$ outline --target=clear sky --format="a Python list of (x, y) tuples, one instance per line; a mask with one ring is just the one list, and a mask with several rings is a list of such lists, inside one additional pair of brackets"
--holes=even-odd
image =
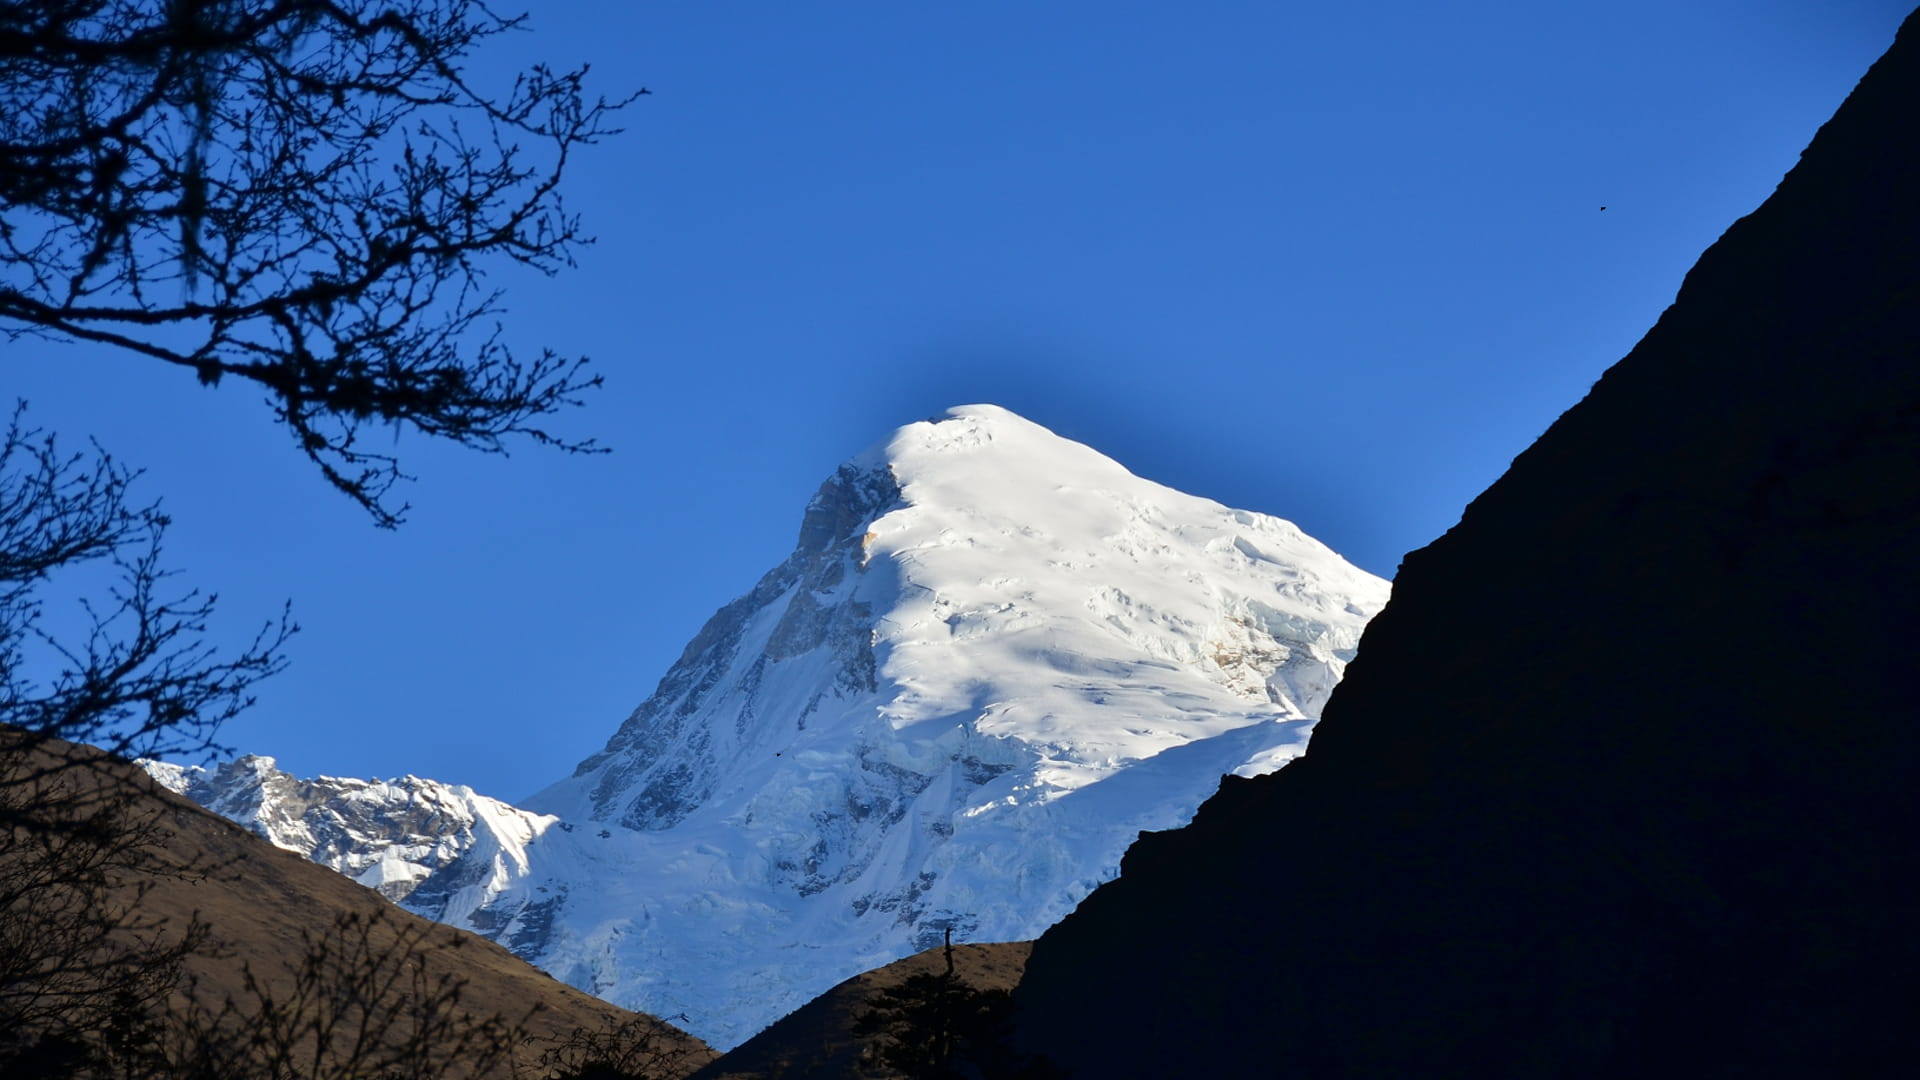
[(790, 551), (805, 500), (839, 462), (898, 426), (965, 402), (998, 402), (1174, 487), (1290, 519), (1370, 571), (1390, 577), (1402, 553), (1429, 541), (1655, 320), (1700, 250), (1766, 196), (1896, 30), (1907, 0), (1619, 0), (1602, 6), (1508, 1), (1339, 4), (1042, 0), (598, 3), (548, 0), (475, 70), (483, 77), (535, 59), (589, 64), (608, 93), (648, 86), (621, 135), (579, 161), (569, 192), (597, 242), (574, 272), (550, 281), (505, 271), (509, 341), (593, 356), (608, 385), (560, 426), (615, 448), (595, 459), (524, 449), (503, 461), (402, 438), (412, 521), (388, 534), (323, 485), (244, 386), (209, 389), (146, 360), (31, 342), (1, 343), (0, 388), (70, 440), (90, 434), (132, 465), (174, 516), (170, 562), (221, 599), (222, 627), (239, 637), (290, 599), (302, 628), (288, 669), (224, 738), (301, 774), (426, 775), (518, 799), (569, 772), (643, 699), (705, 619)]

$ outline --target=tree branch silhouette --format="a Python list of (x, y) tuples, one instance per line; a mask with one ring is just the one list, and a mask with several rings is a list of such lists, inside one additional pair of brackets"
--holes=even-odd
[(483, 282), (488, 264), (519, 264), (549, 275), (569, 265), (587, 237), (560, 197), (559, 182), (575, 151), (608, 135), (622, 102), (586, 96), (585, 71), (534, 66), (495, 96), (473, 84), (466, 65), (479, 45), (523, 26), (474, 0), (30, 0), (0, 7), (0, 334), (102, 344), (188, 370), (207, 386), (235, 377), (265, 391), (270, 409), (325, 478), (389, 528), (406, 513), (390, 489), (404, 476), (394, 455), (367, 446), (368, 427), (406, 427), (485, 452), (503, 452), (513, 436), (575, 452), (596, 447), (552, 432), (545, 420), (601, 381), (579, 357), (516, 355), (500, 338), (500, 294)]

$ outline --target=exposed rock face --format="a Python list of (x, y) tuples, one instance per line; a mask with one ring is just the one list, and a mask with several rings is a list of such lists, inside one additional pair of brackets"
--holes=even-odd
[[(525, 845), (557, 821), (475, 793), (471, 788), (410, 776), (382, 781), (335, 777), (299, 778), (278, 769), (272, 757), (250, 755), (209, 768), (148, 761), (138, 763), (160, 784), (249, 829), (281, 849), (296, 852), (429, 915), (437, 914), (431, 901), (448, 892), (453, 874), (434, 876), (459, 862), (467, 877), (525, 874)], [(415, 893), (431, 877), (432, 887)]]
[[(827, 685), (817, 686), (809, 708), (833, 692), (872, 693), (875, 689), (869, 605), (858, 600), (824, 607), (818, 598), (846, 596), (866, 525), (896, 504), (901, 494), (889, 471), (846, 464), (824, 483), (806, 508), (795, 552), (742, 596), (712, 615), (653, 693), (619, 728), (604, 750), (579, 764), (569, 788), (590, 790), (589, 799), (569, 807), (581, 817), (621, 824), (632, 829), (663, 829), (675, 825), (707, 799), (751, 725), (769, 663), (799, 657), (825, 645), (840, 661)], [(770, 609), (781, 613), (761, 651), (744, 674), (735, 673), (747, 637)], [(710, 713), (731, 712), (734, 731), (715, 730)]]
[[(1910, 1069), (1920, 1049), (1912, 1002), (1920, 999), (1920, 735), (1912, 674), (1920, 600), (1920, 15), (1915, 16), (1769, 200), (1705, 252), (1659, 324), (1435, 543), (1406, 557), (1387, 610), (1372, 623), (1304, 758), (1273, 776), (1230, 781), (1186, 829), (1142, 838), (1111, 882), (1039, 941), (1019, 993), (1026, 1039), (1078, 1076), (1540, 1077), (1880, 1075)], [(1623, 661), (1625, 646), (1655, 637), (1670, 644), (1666, 665)]]

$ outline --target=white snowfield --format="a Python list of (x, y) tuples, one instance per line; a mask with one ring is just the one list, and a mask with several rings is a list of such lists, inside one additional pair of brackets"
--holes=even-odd
[(949, 925), (960, 942), (1034, 938), (1110, 877), (1138, 832), (1181, 826), (1227, 773), (1267, 773), (1293, 758), (1390, 587), (1278, 518), (1228, 508), (1136, 477), (1115, 462), (998, 407), (978, 405), (905, 427), (840, 468), (808, 505), (795, 554), (715, 615), (604, 750), (518, 809), (488, 810), (485, 835), (414, 883), (405, 906), (492, 937), (565, 981), (625, 1006), (672, 1018), (719, 1048), (730, 1048), (842, 979), (937, 943)]

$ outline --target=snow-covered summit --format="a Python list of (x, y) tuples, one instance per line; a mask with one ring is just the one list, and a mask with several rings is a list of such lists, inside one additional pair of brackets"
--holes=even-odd
[(892, 764), (924, 774), (946, 756), (1005, 758), (1003, 751), (1058, 742), (1042, 801), (1177, 745), (1263, 719), (1316, 717), (1366, 619), (1384, 602), (1387, 586), (1280, 519), (1235, 510), (1138, 478), (1110, 459), (1001, 408), (976, 404), (901, 429), (841, 467), (810, 501), (793, 556), (709, 621), (653, 695), (575, 775), (538, 795), (530, 805), (568, 817), (612, 821), (636, 828), (666, 828), (716, 799), (739, 798), (795, 767), (783, 760), (854, 730), (885, 729)]
[[(1137, 833), (1183, 825), (1224, 774), (1269, 772), (1302, 752), (1308, 730), (1389, 588), (1285, 521), (1176, 492), (1001, 408), (976, 404), (904, 428), (840, 466), (805, 507), (794, 553), (712, 617), (606, 746), (520, 809), (471, 810), (473, 837), (451, 860), (400, 858), (427, 871), (400, 895), (410, 909), (490, 936), (569, 983), (628, 1007), (675, 1018), (717, 1047), (729, 1048), (842, 979), (937, 943), (947, 927), (963, 942), (1032, 939), (1114, 874)], [(355, 827), (367, 852), (404, 842)]]
[[(904, 427), (836, 470), (806, 507), (794, 554), (709, 620), (655, 690), (600, 751), (528, 805), (600, 830), (548, 834), (530, 850), (533, 876), (488, 903), (488, 917), (557, 975), (631, 1006), (694, 1018), (690, 1028), (721, 1047), (733, 1044), (841, 978), (935, 942), (949, 925), (963, 941), (1034, 937), (1110, 876), (1138, 831), (1181, 825), (1226, 772), (1268, 772), (1295, 755), (1388, 587), (1281, 519), (1228, 508), (1136, 477), (1114, 461), (999, 407), (974, 405)], [(520, 905), (546, 929), (531, 935)]]

